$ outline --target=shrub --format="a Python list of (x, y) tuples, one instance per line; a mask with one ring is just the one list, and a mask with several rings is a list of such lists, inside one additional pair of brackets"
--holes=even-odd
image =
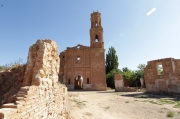
[(170, 111), (168, 112), (167, 113), (167, 117), (174, 117), (174, 113)]
[(23, 63), (21, 58), (19, 58), (19, 59), (13, 62), (11, 62), (2, 66), (0, 66), (0, 71), (5, 71), (10, 70), (14, 68), (19, 68), (17, 67), (21, 66), (25, 64)]

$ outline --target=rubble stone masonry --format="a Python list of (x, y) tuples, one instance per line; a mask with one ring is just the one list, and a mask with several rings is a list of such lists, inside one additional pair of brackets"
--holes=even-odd
[(13, 103), (2, 104), (2, 109), (0, 109), (0, 118), (11, 119), (19, 119), (23, 118), (24, 119), (28, 118), (35, 119), (41, 118), (46, 119), (55, 119), (64, 118), (65, 113), (67, 112), (65, 107), (66, 103), (67, 88), (63, 85), (58, 82), (59, 64), (60, 62), (58, 54), (58, 48), (55, 42), (51, 40), (38, 40), (34, 45), (30, 47), (28, 57), (28, 61), (26, 67), (24, 78), (22, 85), (22, 86), (16, 95), (16, 101)]

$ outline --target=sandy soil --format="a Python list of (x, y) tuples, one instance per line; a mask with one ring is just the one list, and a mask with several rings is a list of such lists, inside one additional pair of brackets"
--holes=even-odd
[[(68, 92), (69, 98), (69, 105), (68, 107), (70, 111), (69, 119), (167, 119), (171, 118), (176, 119), (180, 119), (180, 108), (175, 108), (173, 107), (176, 103), (160, 101), (158, 100), (163, 99), (163, 100), (167, 99), (169, 100), (170, 98), (160, 96), (156, 95), (145, 94), (141, 92), (127, 92), (129, 93), (121, 92), (114, 92), (114, 90), (109, 90), (111, 91), (74, 91)], [(174, 117), (167, 117), (167, 113), (171, 110), (174, 114)]]

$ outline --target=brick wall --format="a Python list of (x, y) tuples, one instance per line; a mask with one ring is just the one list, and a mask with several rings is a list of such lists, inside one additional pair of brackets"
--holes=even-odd
[[(176, 93), (180, 93), (180, 61), (179, 59), (169, 58), (164, 58), (166, 59), (161, 59), (150, 61), (148, 63), (144, 70), (144, 74), (146, 86), (147, 91), (150, 92), (157, 92)], [(163, 73), (160, 74), (158, 70), (158, 65), (161, 65), (162, 67), (162, 69), (161, 69)]]
[(65, 117), (67, 113), (66, 106), (66, 102), (67, 88), (63, 85), (58, 82), (59, 65), (58, 48), (55, 42), (51, 40), (38, 40), (34, 45), (30, 47), (28, 55), (28, 59), (27, 63), (24, 77), (23, 81), (23, 85), (17, 93), (16, 96), (16, 101), (13, 103), (2, 104), (2, 108), (0, 111), (0, 118), (11, 119), (18, 119), (22, 118), (25, 119), (29, 118), (36, 119), (40, 118), (49, 119), (56, 119), (63, 118)]

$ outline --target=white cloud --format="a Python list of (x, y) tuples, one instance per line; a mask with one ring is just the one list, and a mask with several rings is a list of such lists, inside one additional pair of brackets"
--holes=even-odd
[(147, 16), (151, 15), (152, 13), (156, 11), (156, 8), (154, 8), (150, 10), (147, 14)]

